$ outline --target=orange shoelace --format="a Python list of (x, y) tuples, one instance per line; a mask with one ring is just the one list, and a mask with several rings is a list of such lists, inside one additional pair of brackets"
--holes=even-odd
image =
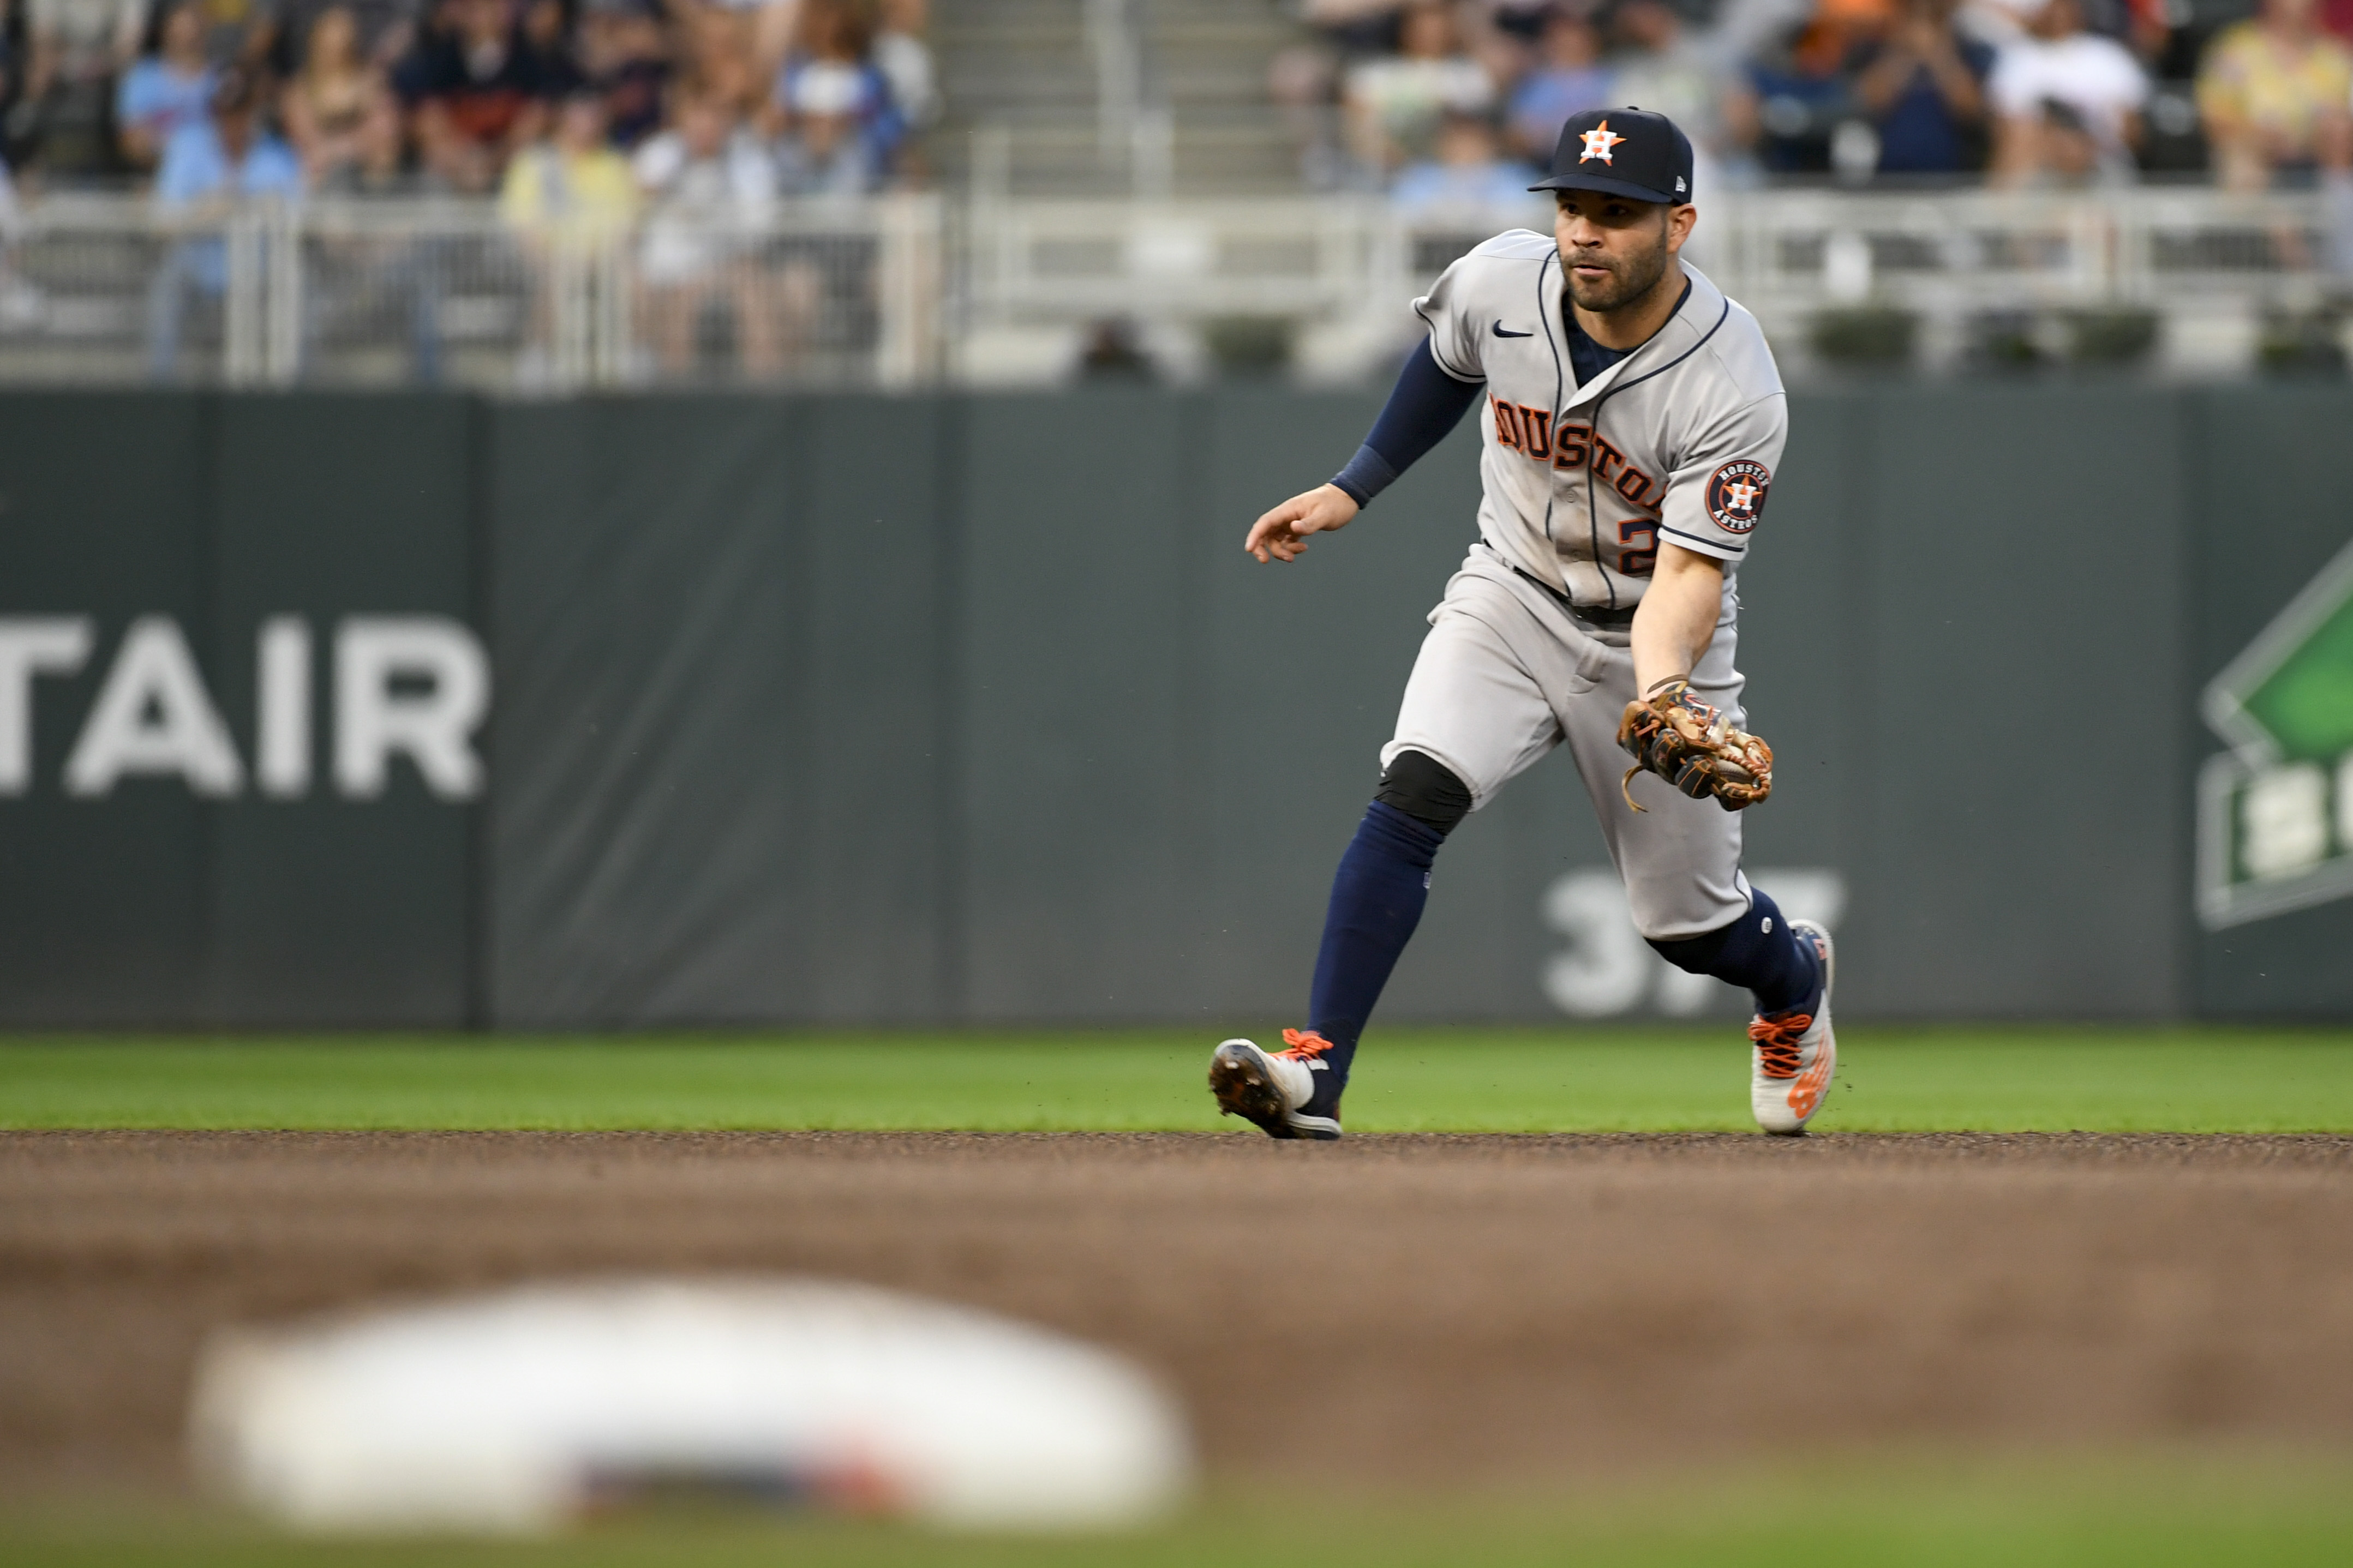
[(1812, 1015), (1799, 1013), (1774, 1019), (1754, 1018), (1749, 1027), (1749, 1036), (1757, 1047), (1760, 1070), (1769, 1079), (1787, 1079), (1798, 1077), (1801, 1065), (1800, 1037), (1813, 1024)]
[(1277, 1055), (1303, 1061), (1318, 1056), (1334, 1047), (1332, 1044), (1316, 1032), (1285, 1028), (1282, 1037), (1286, 1048)]

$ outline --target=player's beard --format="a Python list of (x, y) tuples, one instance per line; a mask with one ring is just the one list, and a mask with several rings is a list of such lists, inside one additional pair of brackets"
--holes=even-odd
[(1610, 268), (1609, 279), (1590, 283), (1579, 279), (1564, 260), (1569, 294), (1576, 306), (1591, 312), (1605, 315), (1641, 300), (1659, 285), (1666, 271), (1669, 258), (1667, 225), (1662, 216), (1653, 247), (1631, 256), (1578, 256), (1576, 265), (1600, 265)]

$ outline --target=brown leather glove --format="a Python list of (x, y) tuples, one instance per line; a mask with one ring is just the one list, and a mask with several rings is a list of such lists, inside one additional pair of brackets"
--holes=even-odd
[(1634, 800), (1628, 786), (1637, 772), (1653, 772), (1693, 798), (1713, 797), (1726, 811), (1737, 811), (1768, 798), (1772, 786), (1772, 752), (1760, 738), (1731, 726), (1721, 711), (1693, 695), (1686, 679), (1662, 683), (1647, 699), (1627, 704), (1617, 742), (1636, 759), (1621, 781), (1621, 793), (1636, 812), (1646, 810)]

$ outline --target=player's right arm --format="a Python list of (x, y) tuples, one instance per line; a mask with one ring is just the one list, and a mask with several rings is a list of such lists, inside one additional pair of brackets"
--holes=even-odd
[(1305, 551), (1307, 535), (1342, 528), (1383, 489), (1451, 432), (1477, 398), (1483, 382), (1461, 377), (1440, 366), (1426, 339), (1407, 361), (1387, 405), (1357, 453), (1332, 481), (1291, 499), (1262, 515), (1249, 531), (1244, 548), (1260, 561), (1292, 561)]

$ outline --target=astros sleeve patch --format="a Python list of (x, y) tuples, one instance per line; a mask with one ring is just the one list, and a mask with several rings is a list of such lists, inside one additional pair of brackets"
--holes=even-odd
[(1709, 479), (1705, 500), (1708, 515), (1717, 527), (1732, 534), (1746, 535), (1753, 530), (1763, 510), (1772, 474), (1763, 462), (1744, 457), (1721, 465)]

